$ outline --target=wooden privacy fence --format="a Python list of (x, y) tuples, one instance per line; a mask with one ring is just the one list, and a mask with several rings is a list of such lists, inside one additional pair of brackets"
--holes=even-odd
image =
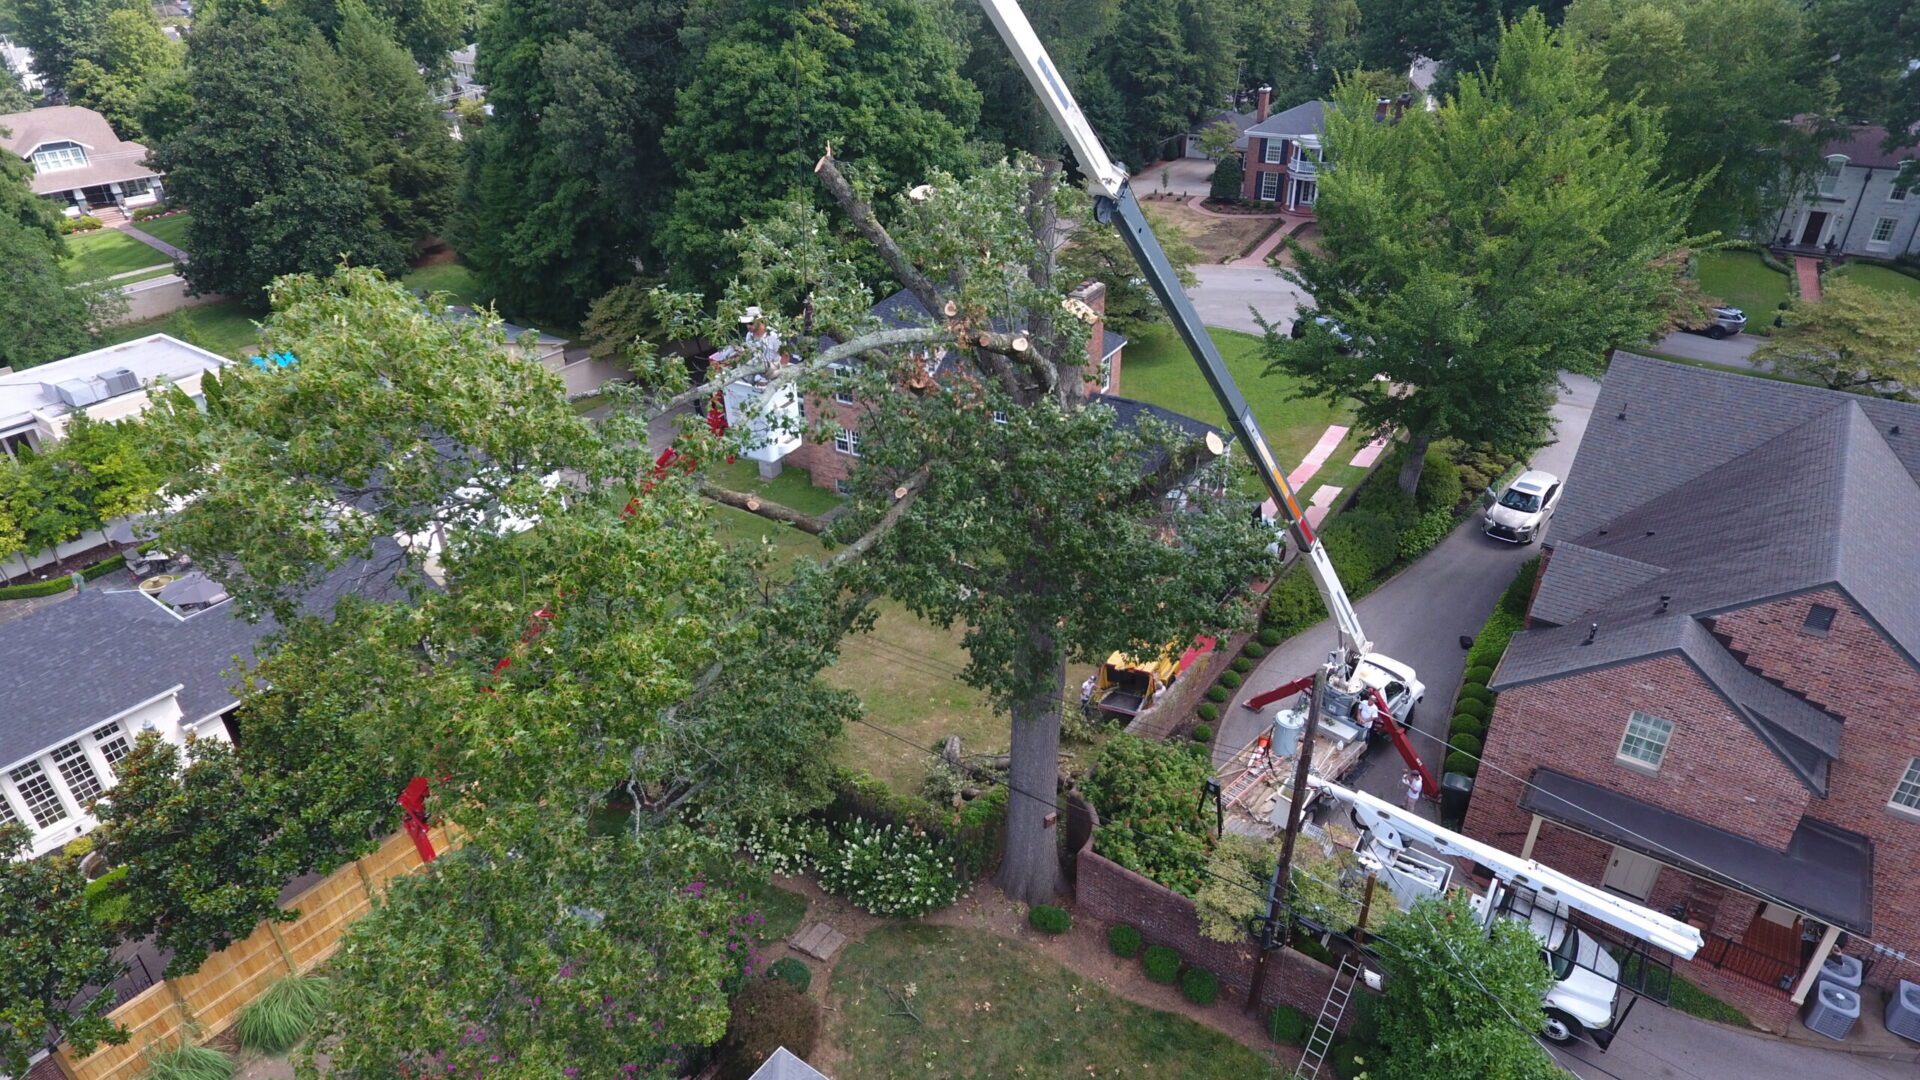
[[(132, 1080), (144, 1069), (144, 1050), (156, 1044), (205, 1041), (234, 1023), (244, 1008), (280, 978), (310, 971), (334, 952), (348, 924), (365, 913), (392, 878), (417, 871), (424, 865), (410, 837), (402, 830), (386, 840), (377, 851), (343, 867), (290, 900), (283, 908), (300, 910), (300, 918), (286, 924), (262, 920), (250, 937), (210, 956), (193, 975), (160, 980), (107, 1014), (131, 1035), (126, 1045), (103, 1047), (83, 1058), (63, 1043), (53, 1057), (68, 1080)], [(431, 832), (434, 850), (445, 851), (450, 847), (445, 829)]]

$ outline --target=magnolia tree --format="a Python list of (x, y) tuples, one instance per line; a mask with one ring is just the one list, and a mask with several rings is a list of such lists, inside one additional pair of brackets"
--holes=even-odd
[[(1113, 410), (1088, 397), (1086, 340), (1092, 313), (1065, 300), (1076, 282), (1055, 276), (1056, 247), (1066, 231), (1102, 227), (1068, 218), (1084, 205), (1061, 181), (1056, 166), (1028, 160), (999, 164), (963, 181), (942, 174), (878, 210), (827, 155), (815, 171), (860, 232), (864, 245), (837, 238), (821, 216), (800, 204), (741, 236), (743, 270), (707, 328), (718, 333), (749, 303), (782, 312), (773, 321), (801, 350), (798, 364), (771, 358), (735, 367), (720, 378), (765, 375), (769, 399), (790, 384), (811, 392), (852, 394), (859, 403), (860, 458), (851, 479), (852, 511), (836, 528), (842, 582), (855, 597), (885, 593), (936, 625), (963, 627), (964, 677), (1010, 715), (1012, 732), (1007, 844), (998, 883), (1023, 902), (1048, 902), (1061, 888), (1054, 817), (1065, 664), (1099, 661), (1115, 649), (1152, 653), (1235, 623), (1243, 612), (1221, 597), (1272, 568), (1244, 506), (1199, 484), (1176, 513), (1165, 498), (1200, 460), (1196, 444), (1161, 425), (1117, 425)], [(919, 325), (881, 330), (868, 312), (874, 298), (854, 267), (862, 252), (875, 252), (928, 315)], [(705, 399), (720, 383), (682, 389), (676, 364), (653, 366), (657, 408)], [(821, 334), (841, 344), (813, 350)], [(821, 422), (812, 435), (828, 438), (831, 422)]]
[(87, 909), (84, 877), (69, 857), (30, 859), (30, 832), (23, 825), (0, 825), (0, 1004), (0, 1070), (13, 1077), (26, 1077), (32, 1055), (65, 1041), (84, 1054), (102, 1043), (121, 1044), (130, 1036), (106, 1015), (115, 1003), (114, 994), (97, 992), (120, 977), (125, 967), (113, 956), (114, 934)]

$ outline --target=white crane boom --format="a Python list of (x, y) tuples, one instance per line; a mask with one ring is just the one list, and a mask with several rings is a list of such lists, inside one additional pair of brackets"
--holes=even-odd
[(1326, 551), (1305, 515), (1263, 436), (1249, 406), (1199, 318), (1133, 194), (1126, 173), (1111, 160), (1016, 0), (980, 0), (982, 8), (1013, 54), (1088, 179), (1088, 188), (1096, 197), (1096, 216), (1102, 223), (1114, 223), (1215, 394), (1295, 540), (1336, 625), (1348, 668), (1372, 648)]
[(1376, 843), (1393, 850), (1404, 850), (1409, 839), (1418, 841), (1441, 856), (1470, 859), (1493, 870), (1503, 884), (1531, 889), (1546, 901), (1569, 910), (1579, 911), (1632, 937), (1658, 947), (1682, 959), (1691, 959), (1704, 943), (1699, 929), (1540, 864), (1444, 828), (1374, 796), (1310, 775), (1308, 785), (1352, 808), (1356, 821)]

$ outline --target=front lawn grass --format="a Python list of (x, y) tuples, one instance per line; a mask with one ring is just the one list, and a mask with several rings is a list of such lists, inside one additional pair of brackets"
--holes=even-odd
[(447, 294), (449, 302), (477, 309), (492, 303), (492, 294), (483, 287), (471, 269), (456, 262), (441, 262), (409, 270), (400, 281), (410, 289), (418, 289), (430, 294), (442, 292)]
[(182, 213), (133, 222), (132, 226), (173, 246), (190, 252), (186, 240), (186, 231), (191, 214)]
[(73, 281), (88, 281), (110, 277), (114, 275), (172, 263), (171, 259), (160, 251), (116, 229), (102, 228), (91, 232), (71, 234), (65, 238), (69, 253), (68, 269)]
[(746, 896), (746, 908), (751, 911), (758, 911), (764, 919), (757, 936), (764, 941), (779, 941), (790, 937), (799, 927), (810, 905), (810, 899), (802, 894), (768, 883), (763, 884), (748, 880), (737, 886)]
[(205, 348), (239, 361), (258, 353), (258, 334), (253, 322), (254, 316), (235, 299), (191, 308), (149, 319), (117, 325), (104, 330), (99, 337), (100, 345), (116, 344), (156, 333), (175, 331), (170, 320), (183, 313)]
[[(1346, 405), (1331, 405), (1320, 399), (1293, 399), (1299, 381), (1284, 376), (1264, 377), (1265, 362), (1261, 355), (1261, 338), (1232, 330), (1210, 329), (1211, 335), (1248, 402), (1280, 465), (1290, 470), (1301, 461), (1330, 425), (1352, 425), (1352, 410)], [(1155, 324), (1130, 339), (1123, 354), (1120, 385), (1116, 395), (1150, 403), (1226, 429), (1226, 417), (1190, 354), (1168, 325)]]
[(795, 468), (786, 469), (771, 481), (759, 479), (758, 464), (743, 457), (730, 464), (721, 464), (714, 467), (709, 475), (716, 486), (739, 493), (757, 495), (764, 499), (813, 517), (824, 515), (841, 505), (844, 500), (832, 491), (815, 486), (806, 470)]
[(1770, 334), (1773, 315), (1781, 302), (1789, 298), (1787, 276), (1766, 266), (1757, 253), (1746, 251), (1713, 251), (1696, 256), (1696, 276), (1702, 292), (1729, 305), (1742, 309), (1748, 316), (1748, 333)]
[[(875, 1080), (939, 1077), (960, 1080), (1050, 1080), (1073, 1077), (1180, 1077), (1186, 1080), (1245, 1080), (1278, 1074), (1271, 1059), (1221, 1033), (1185, 1018), (1133, 1004), (1049, 959), (1037, 949), (981, 931), (922, 925), (897, 925), (878, 928), (845, 950), (831, 981), (840, 1006), (828, 1015), (828, 1037), (848, 1058), (839, 1075)], [(919, 1018), (907, 1015), (885, 987), (905, 998)]]
[(1859, 263), (1849, 263), (1838, 271), (1857, 284), (1884, 292), (1903, 294), (1911, 298), (1920, 299), (1920, 280), (1885, 267)]

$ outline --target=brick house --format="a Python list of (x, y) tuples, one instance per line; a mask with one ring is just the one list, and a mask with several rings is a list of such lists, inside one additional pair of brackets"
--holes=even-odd
[(1831, 948), (1866, 961), (1867, 1014), (1879, 1013), (1875, 990), (1920, 977), (1920, 680), (1920, 406), (1688, 367), (1616, 351), (1568, 480), (1524, 633), (1516, 636), (1490, 683), (1499, 692), (1465, 829), (1472, 835), (1681, 916), (1702, 930), (1707, 948), (1676, 971), (1743, 1009), (1761, 1027), (1784, 1032)]
[(1768, 240), (1778, 249), (1809, 251), (1889, 259), (1920, 251), (1920, 191), (1912, 178), (1902, 184), (1903, 166), (1920, 158), (1920, 141), (1889, 151), (1883, 145), (1886, 133), (1884, 127), (1861, 125), (1823, 147), (1821, 168), (1812, 176), (1811, 187), (1781, 210)]
[[(807, 470), (815, 485), (846, 493), (846, 480), (859, 453), (859, 417), (865, 407), (846, 394), (829, 398), (808, 396), (802, 406), (806, 421), (828, 420), (839, 426), (841, 432), (827, 442), (805, 438), (778, 463)], [(1086, 373), (1088, 393), (1098, 399), (1118, 390), (1126, 338), (1106, 328), (1103, 317), (1088, 333)], [(934, 318), (917, 299), (903, 289), (876, 304), (871, 312), (888, 330), (935, 325)], [(1085, 282), (1069, 294), (1104, 316), (1106, 288), (1101, 282)], [(922, 359), (929, 360), (936, 378), (952, 362), (954, 353), (943, 348), (935, 353), (921, 353)], [(1107, 403), (1121, 402), (1134, 407), (1127, 415), (1154, 407), (1112, 397)], [(1198, 422), (1161, 409), (1165, 417), (1192, 424)]]
[(1321, 139), (1327, 102), (1311, 101), (1269, 116), (1269, 94), (1263, 87), (1256, 101), (1256, 121), (1234, 145), (1241, 155), (1244, 170), (1242, 198), (1277, 203), (1285, 212), (1311, 216), (1317, 193), (1317, 169), (1323, 162)]

